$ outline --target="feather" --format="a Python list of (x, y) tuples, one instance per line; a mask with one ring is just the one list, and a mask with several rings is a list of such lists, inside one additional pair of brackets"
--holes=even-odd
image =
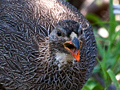
[[(91, 74), (94, 64), (96, 56), (96, 44), (92, 29), (89, 23), (77, 9), (64, 0), (1, 0), (0, 3), (0, 86), (6, 90), (80, 90), (88, 79)], [(71, 54), (63, 47), (63, 43), (68, 40), (70, 40), (69, 36), (72, 30), (79, 36), (77, 38), (83, 42), (80, 51), (80, 61), (77, 62)], [(63, 31), (62, 36), (57, 36), (56, 32), (58, 27)], [(82, 30), (81, 35), (78, 30)], [(65, 23), (64, 25), (60, 25), (60, 23)], [(63, 29), (63, 26), (68, 27)], [(71, 30), (68, 28), (71, 27)]]

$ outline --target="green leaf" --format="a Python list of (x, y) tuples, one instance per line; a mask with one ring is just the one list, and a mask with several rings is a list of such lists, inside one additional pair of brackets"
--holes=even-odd
[(84, 87), (80, 90), (92, 90), (86, 85), (84, 85)]
[(110, 0), (110, 6), (109, 4), (110, 12), (110, 22), (109, 35), (110, 41), (112, 39), (112, 35), (115, 31), (115, 15), (113, 13), (113, 0)]
[(105, 66), (105, 64), (102, 60), (102, 63), (97, 57), (97, 60), (99, 63), (103, 72), (104, 79), (106, 80), (107, 78)]
[(118, 90), (120, 90), (119, 83), (116, 79), (115, 76), (114, 72), (110, 69), (108, 69), (107, 72), (111, 79), (115, 85), (117, 89)]
[(91, 90), (104, 90), (104, 88), (99, 84), (98, 84), (94, 87), (95, 88)]
[(103, 56), (105, 51), (104, 50), (104, 49), (98, 41), (97, 42), (97, 48), (99, 52), (99, 53), (101, 56), (102, 58)]

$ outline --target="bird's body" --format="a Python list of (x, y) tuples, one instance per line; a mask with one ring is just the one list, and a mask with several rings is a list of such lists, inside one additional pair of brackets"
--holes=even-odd
[[(76, 10), (77, 9), (63, 0), (6, 0), (1, 0), (0, 3), (0, 83), (5, 89), (10, 90), (80, 90), (88, 79), (91, 74), (94, 65), (96, 54), (96, 45), (94, 36), (90, 25), (86, 19)], [(74, 55), (71, 51), (76, 48), (80, 53), (79, 57)], [(72, 41), (74, 45), (70, 44), (65, 41)], [(56, 31), (60, 28), (60, 32)], [(69, 46), (72, 45), (72, 50)], [(82, 34), (80, 31), (78, 30), (82, 30)], [(70, 51), (66, 50), (70, 48)], [(61, 34), (62, 30), (64, 32)], [(82, 46), (80, 45), (82, 41)]]

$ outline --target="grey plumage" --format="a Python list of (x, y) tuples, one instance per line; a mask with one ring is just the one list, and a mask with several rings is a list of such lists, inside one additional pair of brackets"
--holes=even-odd
[[(92, 29), (88, 21), (81, 15), (77, 9), (68, 3), (63, 0), (19, 0), (1, 0), (0, 3), (0, 83), (5, 89), (10, 90), (80, 90), (88, 79), (91, 74), (94, 65), (96, 54), (96, 44)], [(80, 61), (72, 60), (68, 61), (64, 63), (56, 59), (56, 52), (59, 55), (57, 52), (65, 53), (69, 56), (70, 52), (63, 48), (63, 43), (68, 40), (70, 40), (70, 33), (75, 32), (80, 40), (83, 42), (80, 51)], [(59, 27), (61, 32), (63, 30), (64, 33), (62, 37), (57, 36), (57, 33), (55, 33)]]

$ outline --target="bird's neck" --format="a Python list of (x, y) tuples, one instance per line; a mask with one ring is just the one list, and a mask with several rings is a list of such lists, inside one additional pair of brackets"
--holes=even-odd
[(58, 65), (59, 68), (63, 65), (71, 63), (69, 62), (74, 63), (76, 61), (74, 57), (72, 57), (74, 56), (69, 53), (67, 53), (59, 51), (60, 50), (56, 48), (59, 48), (55, 45), (57, 44), (51, 43), (49, 43), (49, 51), (53, 64), (54, 62), (57, 66)]
[(61, 66), (70, 63), (68, 62), (72, 62), (73, 65), (75, 61), (76, 61), (72, 55), (71, 54), (67, 54), (62, 52), (56, 51), (56, 49), (54, 49), (53, 45), (51, 46), (52, 45), (48, 42), (50, 42), (48, 37), (46, 37), (44, 42), (41, 42), (39, 48), (40, 56), (40, 60), (41, 60), (48, 63), (48, 64), (52, 63), (53, 64), (58, 65), (59, 68), (61, 68)]
[(69, 62), (70, 62), (74, 63), (75, 59), (74, 58), (71, 54), (67, 54), (62, 52), (63, 53), (59, 52), (56, 52), (55, 55), (56, 62), (60, 62), (58, 64), (59, 69), (62, 65), (69, 64)]

